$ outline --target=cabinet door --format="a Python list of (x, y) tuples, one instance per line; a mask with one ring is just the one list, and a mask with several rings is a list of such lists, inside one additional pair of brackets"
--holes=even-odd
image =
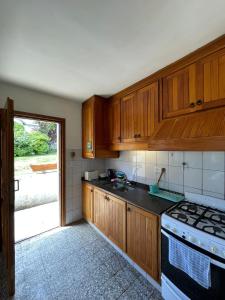
[(82, 189), (82, 208), (83, 218), (87, 220), (92, 222), (93, 220), (93, 188), (91, 185), (84, 183), (83, 182)]
[(203, 102), (202, 109), (208, 108), (217, 107), (225, 105), (225, 49), (224, 49), (216, 53), (207, 57), (200, 62), (202, 68), (203, 76)]
[(137, 94), (134, 101), (135, 105), (134, 106), (134, 127), (135, 125), (134, 131), (136, 135), (136, 140), (144, 140), (151, 136), (157, 124), (158, 120), (158, 82), (155, 82), (137, 91)]
[(133, 93), (129, 95), (122, 98), (121, 101), (121, 134), (122, 142), (131, 142), (135, 141), (134, 122), (134, 103), (136, 95), (136, 93)]
[(126, 203), (123, 201), (117, 198), (110, 195), (107, 195), (107, 212), (108, 232), (108, 236), (112, 241), (114, 243), (123, 250), (126, 251)]
[(108, 144), (116, 144), (121, 142), (121, 131), (120, 133), (121, 128), (120, 123), (121, 117), (120, 113), (121, 113), (120, 103), (120, 99), (112, 99), (106, 104), (107, 106), (105, 118), (106, 120), (105, 125), (106, 133), (105, 131), (106, 140)]
[(82, 105), (82, 153), (84, 158), (92, 158), (95, 156), (94, 151), (94, 102), (95, 101), (91, 100), (86, 102)]
[(139, 209), (131, 205), (127, 205), (127, 252), (129, 256), (147, 272), (156, 280), (159, 280), (159, 257), (158, 250), (159, 252), (158, 231), (158, 217), (141, 209)]
[(93, 209), (94, 223), (101, 231), (107, 235), (108, 230), (107, 232), (106, 214), (106, 193), (105, 193), (98, 189), (94, 189), (94, 202)]
[(197, 64), (193, 64), (189, 66), (164, 78), (163, 79), (163, 100), (162, 98), (163, 106), (163, 118), (167, 118), (176, 116), (192, 112), (196, 110), (196, 102), (199, 97), (201, 86), (197, 84)]

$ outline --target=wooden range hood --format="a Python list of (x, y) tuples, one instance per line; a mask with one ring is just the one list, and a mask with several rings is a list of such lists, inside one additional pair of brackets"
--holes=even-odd
[(212, 151), (225, 151), (225, 107), (206, 111), (198, 112), (193, 113), (188, 115), (163, 120), (159, 125), (157, 129), (152, 137), (149, 142), (149, 150), (175, 150)]

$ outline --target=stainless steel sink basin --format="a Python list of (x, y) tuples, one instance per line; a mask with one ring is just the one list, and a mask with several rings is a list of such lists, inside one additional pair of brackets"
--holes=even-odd
[(131, 190), (135, 190), (133, 189), (135, 188), (127, 184), (115, 182), (113, 183), (109, 183), (108, 186), (115, 190), (121, 191), (122, 192), (126, 192)]

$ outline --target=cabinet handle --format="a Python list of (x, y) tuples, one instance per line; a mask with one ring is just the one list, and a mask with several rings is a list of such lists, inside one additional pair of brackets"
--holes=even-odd
[(127, 211), (130, 212), (131, 210), (130, 206), (129, 208), (128, 206)]
[(134, 138), (137, 138), (137, 134), (136, 135), (135, 133)]
[(141, 134), (138, 134), (138, 137), (141, 137)]
[(193, 101), (192, 104), (191, 102), (189, 106), (192, 108), (196, 107), (195, 106), (195, 103)]
[(197, 105), (202, 105), (203, 104), (203, 100), (202, 99), (198, 99), (196, 102)]
[(91, 193), (93, 193), (93, 189), (91, 189)]
[(119, 135), (118, 140), (121, 140), (121, 137)]

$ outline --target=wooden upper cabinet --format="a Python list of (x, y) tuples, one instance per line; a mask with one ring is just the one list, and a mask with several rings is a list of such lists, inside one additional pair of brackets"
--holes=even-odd
[(158, 122), (158, 82), (155, 82), (143, 88), (136, 91), (136, 92), (122, 98), (121, 101), (121, 136), (123, 142), (145, 141), (152, 135), (155, 128)]
[(88, 221), (93, 221), (93, 193), (94, 191), (93, 186), (90, 185), (86, 183), (83, 183), (82, 186), (82, 210), (83, 218)]
[(202, 101), (203, 99), (202, 108), (205, 109), (214, 107), (225, 106), (225, 49), (217, 52), (201, 60), (199, 63), (201, 70), (201, 76), (203, 79), (203, 96)]
[(196, 107), (196, 102), (200, 95), (199, 90), (199, 86), (197, 80), (197, 64), (193, 64), (176, 72), (168, 76), (163, 78), (162, 83), (163, 87), (162, 104), (162, 113), (163, 118), (173, 117), (195, 111)]
[(153, 133), (156, 126), (158, 122), (158, 82), (155, 82), (137, 91), (136, 98), (135, 96), (134, 115), (134, 123), (135, 129), (134, 129), (137, 141), (138, 140), (144, 140), (151, 136)]
[(210, 55), (168, 76), (163, 78), (162, 82), (163, 86), (162, 103), (162, 117), (167, 118), (174, 117), (206, 109), (214, 108), (225, 105), (225, 49), (223, 49)]
[(108, 238), (119, 247), (123, 250), (126, 251), (126, 203), (123, 201), (113, 196), (109, 195), (107, 195), (107, 207), (106, 211), (107, 211), (108, 233)]
[(121, 136), (122, 142), (131, 142), (135, 141), (134, 119), (134, 106), (136, 95), (136, 93), (133, 93), (129, 95), (122, 98), (121, 101)]
[(128, 205), (127, 208), (127, 254), (138, 264), (150, 275), (156, 280), (159, 281), (159, 245), (158, 241), (159, 235), (159, 222), (158, 217), (154, 215), (136, 207), (132, 205)]
[(94, 99), (91, 99), (82, 104), (82, 138), (83, 148), (82, 146), (83, 157), (88, 158), (93, 158), (95, 157), (95, 153), (94, 151), (95, 147), (94, 142)]
[(106, 143), (109, 144), (116, 144), (121, 142), (121, 123), (120, 125), (121, 117), (121, 109), (120, 98), (113, 98), (106, 101), (105, 118), (105, 135)]
[(82, 154), (84, 158), (108, 158), (112, 157), (113, 158), (118, 157), (118, 152), (108, 150), (107, 145), (105, 139), (105, 123), (104, 112), (105, 103), (107, 100), (99, 96), (94, 96), (82, 104)]

